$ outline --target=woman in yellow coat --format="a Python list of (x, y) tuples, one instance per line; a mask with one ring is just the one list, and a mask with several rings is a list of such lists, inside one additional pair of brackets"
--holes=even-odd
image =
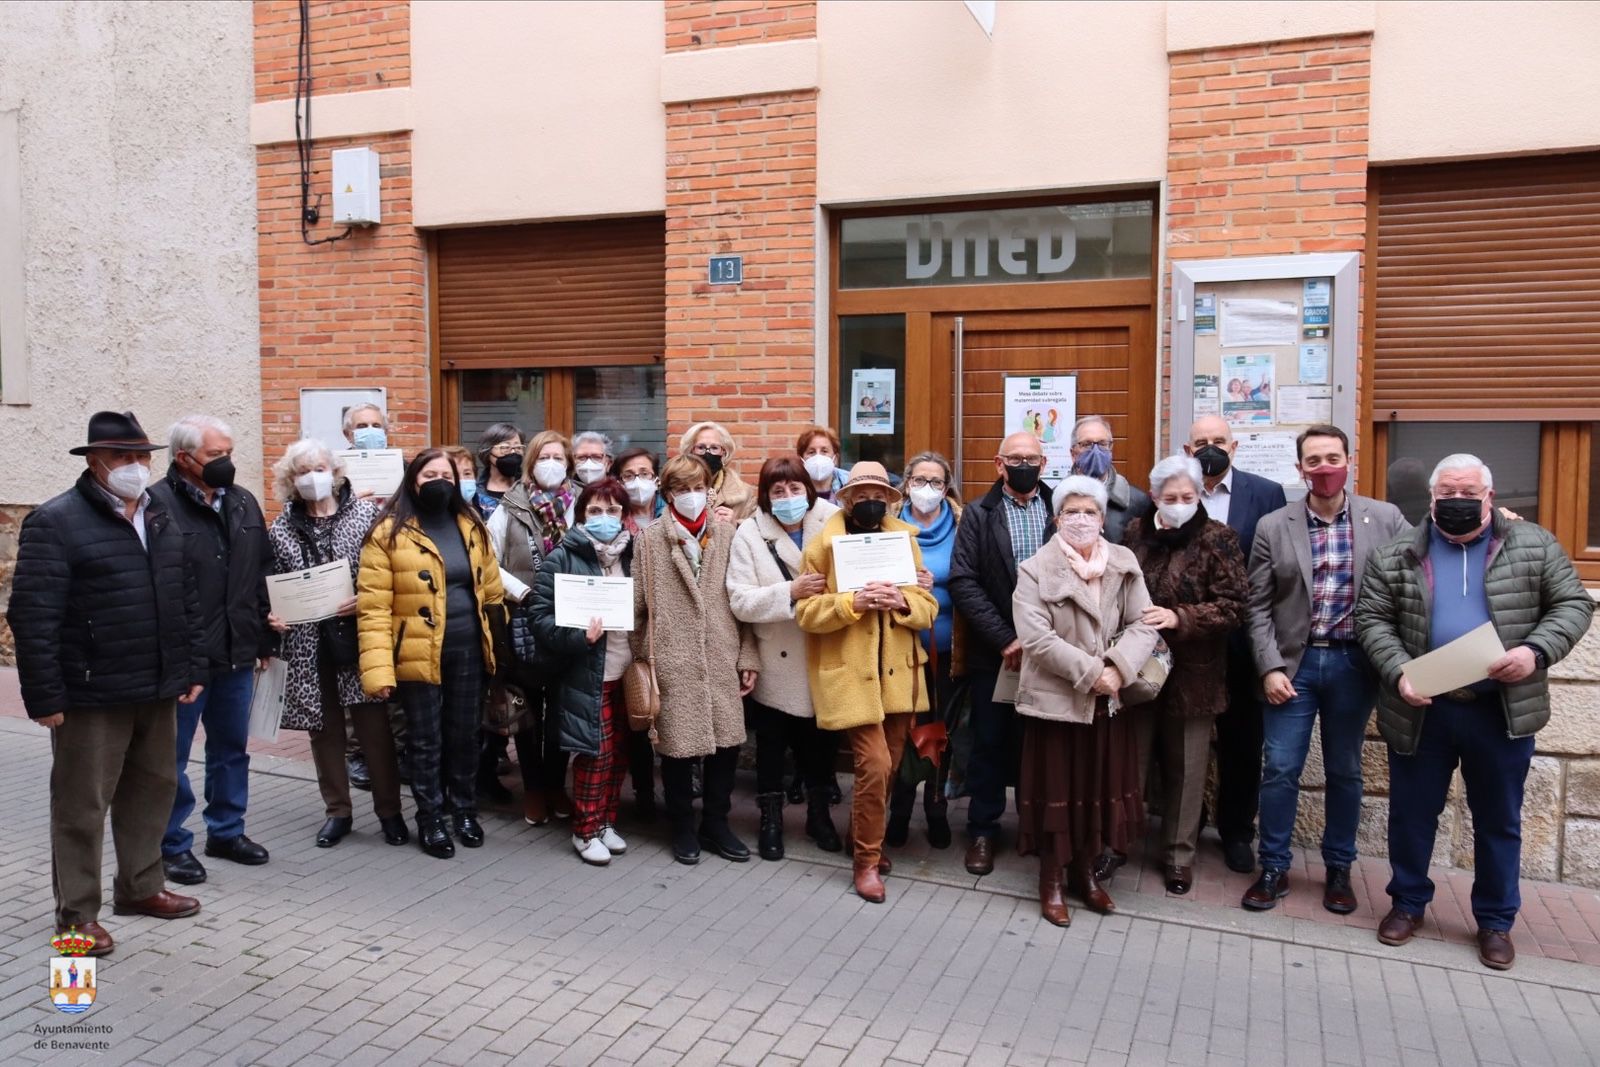
[(927, 657), (918, 633), (932, 627), (939, 608), (933, 595), (915, 583), (901, 586), (877, 580), (854, 592), (839, 592), (831, 542), (839, 536), (879, 532), (908, 534), (914, 567), (923, 568), (915, 527), (887, 515), (888, 505), (901, 499), (881, 463), (858, 462), (836, 496), (842, 511), (832, 516), (804, 551), (803, 572), (825, 574), (828, 591), (799, 601), (796, 611), (797, 624), (806, 632), (808, 669), (819, 728), (844, 732), (851, 747), (855, 776), (851, 818), (855, 891), (867, 901), (878, 903), (886, 898), (881, 876), (889, 869), (881, 854), (889, 785), (895, 774), (916, 713), (930, 708), (923, 667)]
[(443, 859), (455, 853), (445, 813), (450, 812), (456, 837), (467, 847), (480, 847), (484, 836), (477, 818), (476, 779), (479, 725), (486, 678), (495, 670), (489, 612), (504, 610), (499, 568), (485, 527), (460, 492), (455, 465), (441, 449), (423, 449), (407, 467), (400, 490), (388, 501), (362, 550), (357, 588), (360, 670), (364, 691), (381, 701), (396, 697), (407, 715), (412, 794), (416, 804), (419, 842), (426, 853)]

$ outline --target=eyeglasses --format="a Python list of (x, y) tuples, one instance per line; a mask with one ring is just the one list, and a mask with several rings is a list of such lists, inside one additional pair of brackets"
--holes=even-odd
[(626, 485), (630, 485), (640, 480), (653, 480), (656, 476), (651, 472), (628, 472), (621, 475), (622, 482)]
[(942, 492), (946, 487), (946, 483), (943, 479), (920, 477), (914, 477), (908, 480), (908, 484), (910, 488), (932, 488)]
[(725, 453), (723, 446), (714, 444), (696, 444), (691, 450), (694, 455), (724, 455)]
[(1114, 443), (1109, 439), (1085, 439), (1077, 442), (1072, 446), (1073, 450), (1083, 450), (1097, 445), (1110, 450)]
[(1440, 489), (1435, 492), (1435, 500), (1456, 499), (1468, 499), (1481, 501), (1484, 497), (1481, 490), (1458, 490)]
[(586, 510), (586, 517), (590, 518), (602, 516), (622, 517), (623, 510), (620, 506), (614, 505), (607, 506), (592, 504)]
[(1013, 468), (1024, 466), (1039, 466), (1043, 464), (1043, 456), (1035, 454), (1030, 455), (1003, 455), (999, 458), (1005, 466)]
[(490, 450), (489, 455), (494, 458), (499, 458), (510, 455), (519, 455), (522, 451), (521, 444), (507, 443), (502, 445), (496, 446)]

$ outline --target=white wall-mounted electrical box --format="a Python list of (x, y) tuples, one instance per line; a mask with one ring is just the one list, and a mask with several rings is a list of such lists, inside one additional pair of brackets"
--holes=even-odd
[(380, 223), (380, 162), (378, 152), (372, 148), (360, 147), (332, 151), (333, 223), (343, 225), (370, 225)]

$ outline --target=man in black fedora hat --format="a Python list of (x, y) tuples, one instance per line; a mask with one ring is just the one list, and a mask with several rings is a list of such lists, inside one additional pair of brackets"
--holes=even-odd
[(167, 511), (147, 494), (153, 445), (131, 413), (98, 412), (90, 420), (86, 444), (70, 451), (87, 459), (76, 486), (37, 507), (22, 525), (8, 620), (14, 634), (21, 695), (29, 717), (52, 731), (50, 842), (57, 931), (75, 927), (95, 938), (94, 955), (109, 954), (114, 942), (98, 921), (102, 902), (101, 856), (106, 813), (110, 815), (118, 868), (113, 883), (113, 912), (176, 918), (198, 913), (200, 902), (165, 890), (160, 843), (175, 792), (176, 703), (196, 700), (205, 674), (197, 581), (185, 561), (184, 540)]

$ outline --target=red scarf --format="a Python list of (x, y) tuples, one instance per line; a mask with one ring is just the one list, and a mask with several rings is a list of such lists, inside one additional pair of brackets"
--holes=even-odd
[(690, 521), (674, 508), (673, 513), (675, 520), (697, 539), (701, 539), (707, 522), (710, 510), (709, 505), (696, 520)]

